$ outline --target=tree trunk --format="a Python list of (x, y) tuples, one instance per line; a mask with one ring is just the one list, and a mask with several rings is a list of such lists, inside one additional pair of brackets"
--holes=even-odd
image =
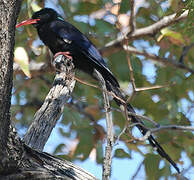
[[(12, 166), (12, 165), (8, 163), (12, 158), (12, 154), (8, 149), (8, 139), (10, 120), (10, 111), (11, 93), (12, 87), (13, 67), (12, 69), (13, 63), (13, 52), (14, 44), (15, 26), (16, 20), (19, 12), (21, 1), (22, 0), (8, 0), (6, 1), (1, 1), (0, 6), (0, 173), (4, 172), (5, 174)], [(13, 162), (13, 163), (15, 167), (15, 162)], [(9, 152), (9, 157), (8, 155)]]

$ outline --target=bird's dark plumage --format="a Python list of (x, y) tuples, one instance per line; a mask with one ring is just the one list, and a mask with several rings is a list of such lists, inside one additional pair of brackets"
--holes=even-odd
[[(53, 54), (60, 52), (70, 52), (71, 57), (72, 56), (75, 67), (93, 76), (95, 68), (102, 75), (105, 80), (108, 91), (112, 92), (121, 99), (126, 102), (126, 100), (119, 88), (119, 84), (118, 82), (112, 73), (108, 68), (105, 62), (99, 52), (89, 39), (82, 34), (79, 30), (69, 23), (64, 20), (57, 12), (49, 8), (45, 8), (33, 14), (32, 19), (37, 19), (38, 21), (34, 25), (37, 29), (40, 39), (49, 47)], [(174, 167), (178, 172), (180, 172), (177, 166), (174, 162), (157, 142), (151, 134), (148, 139), (150, 143), (157, 151), (160, 155), (168, 160)], [(148, 130), (143, 126), (137, 124), (137, 126), (140, 131), (144, 136)], [(139, 123), (143, 125), (143, 123), (140, 119), (135, 116), (130, 116), (130, 117), (134, 123)], [(124, 103), (120, 100), (118, 98), (114, 98), (117, 104), (124, 107)], [(127, 110), (134, 113), (135, 112), (131, 105), (127, 103)]]
[[(61, 16), (54, 11), (54, 9), (46, 8), (42, 10), (35, 13), (32, 17), (34, 19), (40, 18), (37, 24), (34, 24), (37, 29), (40, 39), (49, 47), (53, 54), (55, 54), (58, 52), (69, 51), (74, 61), (75, 67), (91, 75), (93, 74), (94, 67), (104, 76), (109, 78), (114, 85), (120, 87), (117, 81), (112, 73), (108, 68), (102, 57), (99, 52), (96, 48), (87, 37), (82, 34), (79, 30), (69, 23), (63, 20)], [(41, 20), (43, 15), (43, 20)], [(46, 20), (47, 17), (47, 22)]]

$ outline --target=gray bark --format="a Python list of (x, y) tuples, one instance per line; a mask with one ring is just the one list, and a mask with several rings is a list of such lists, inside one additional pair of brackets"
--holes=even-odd
[[(21, 2), (20, 0), (17, 1), (13, 0), (1, 1), (0, 6), (0, 173), (3, 171), (9, 171), (10, 168), (12, 168), (12, 165), (9, 163), (12, 158), (12, 154), (9, 150), (7, 145), (8, 143), (8, 139), (10, 120), (10, 105), (11, 99), (12, 83), (13, 67), (12, 69), (13, 63), (13, 54), (14, 40), (15, 30), (14, 32), (16, 20), (18, 15)], [(15, 163), (13, 160), (13, 166)], [(8, 155), (9, 152), (9, 157)]]
[(72, 59), (66, 59), (64, 56), (60, 55), (54, 61), (54, 65), (57, 69), (57, 71), (58, 71), (54, 80), (53, 86), (47, 96), (42, 106), (35, 115), (35, 119), (33, 121), (24, 138), (24, 142), (28, 145), (34, 149), (42, 151), (44, 147), (44, 146), (48, 139), (57, 121), (60, 117), (63, 111), (65, 103), (69, 98), (70, 95), (73, 90), (75, 83), (74, 76), (74, 72), (73, 70), (74, 66), (72, 62)]

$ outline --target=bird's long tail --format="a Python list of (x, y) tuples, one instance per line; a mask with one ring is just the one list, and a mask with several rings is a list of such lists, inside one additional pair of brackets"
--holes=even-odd
[[(113, 96), (114, 100), (121, 109), (122, 111), (125, 107), (128, 112), (136, 113), (135, 112), (133, 108), (129, 103), (126, 106), (126, 99), (125, 97), (120, 90), (119, 86), (115, 86), (115, 84), (114, 84), (108, 80), (105, 77), (105, 79), (107, 90), (113, 93), (114, 93), (115, 97), (114, 98)], [(148, 138), (148, 140), (150, 144), (160, 155), (160, 156), (164, 158), (175, 168), (178, 173), (180, 173), (180, 171), (176, 164), (169, 156), (155, 139), (151, 134)], [(139, 126), (138, 124), (136, 125), (137, 127), (141, 132), (144, 136), (148, 131), (149, 130), (145, 127), (143, 122), (136, 116), (128, 115), (131, 119), (133, 123), (139, 123)]]

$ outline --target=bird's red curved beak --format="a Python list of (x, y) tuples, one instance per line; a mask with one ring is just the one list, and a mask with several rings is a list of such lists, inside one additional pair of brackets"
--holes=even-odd
[(23, 21), (20, 23), (16, 25), (16, 29), (17, 28), (24, 25), (34, 24), (38, 23), (36, 22), (40, 20), (41, 19), (30, 19)]

